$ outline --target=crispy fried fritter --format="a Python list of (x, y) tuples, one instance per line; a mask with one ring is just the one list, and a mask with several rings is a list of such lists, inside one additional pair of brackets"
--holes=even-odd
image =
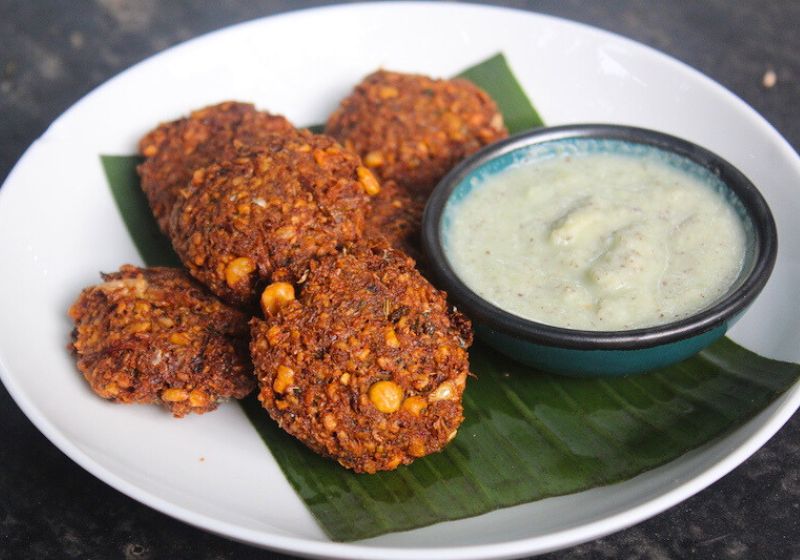
[(95, 393), (104, 398), (123, 403), (162, 403), (177, 417), (214, 410), (222, 398), (244, 398), (254, 387), (255, 383), (247, 350), (248, 325), (246, 316), (218, 301), (181, 270), (165, 268), (141, 269), (125, 264), (118, 272), (102, 275), (104, 283), (84, 289), (68, 312), (75, 324), (70, 348), (77, 358), (77, 365)]
[(355, 155), (345, 150), (331, 138), (303, 130), (290, 135), (274, 135), (260, 145), (241, 149), (235, 158), (197, 170), (192, 181), (195, 188), (183, 189), (175, 205), (170, 226), (171, 240), (176, 251), (191, 274), (224, 300), (235, 305), (253, 305), (265, 283), (277, 279), (297, 279), (304, 273), (311, 258), (336, 252), (342, 245), (356, 241), (362, 235), (369, 200), (366, 192), (374, 191), (377, 181)]
[(258, 144), (268, 134), (294, 132), (294, 127), (284, 117), (256, 110), (252, 104), (228, 101), (192, 112), (189, 117), (162, 124), (142, 138), (139, 145), (140, 152), (146, 159), (138, 168), (141, 179), (141, 186), (146, 195), (161, 230), (166, 234), (171, 210), (180, 189), (185, 188), (191, 179), (194, 171), (215, 161), (227, 159), (235, 155), (237, 146)]
[(419, 263), (422, 258), (421, 239), (421, 223), (426, 200), (424, 196), (412, 193), (392, 180), (382, 183), (380, 192), (371, 199), (371, 207), (366, 219), (365, 232), (365, 238), (371, 240), (382, 238), (386, 240), (390, 246), (406, 253)]
[(481, 89), (465, 79), (437, 80), (423, 76), (379, 70), (364, 79), (328, 119), (326, 132), (360, 155), (382, 182), (393, 180), (413, 191), (427, 196), (438, 182), (456, 163), (485, 145), (507, 136), (502, 116), (493, 100)]
[(391, 469), (442, 449), (454, 436), (463, 418), (461, 397), (469, 370), (466, 348), (472, 342), (469, 322), (463, 315), (448, 307), (444, 295), (420, 276), (410, 258), (385, 246), (359, 247), (314, 261), (297, 299), (286, 303), (266, 320), (252, 319), (251, 353), (261, 389), (259, 399), (280, 426), (318, 453), (332, 457), (347, 468), (368, 473)]

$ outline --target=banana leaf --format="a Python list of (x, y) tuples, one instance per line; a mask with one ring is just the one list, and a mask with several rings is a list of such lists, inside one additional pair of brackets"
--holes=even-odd
[[(546, 374), (518, 364), (477, 343), (470, 351), (471, 369), (478, 378), (470, 380), (464, 395), (465, 420), (455, 440), (442, 452), (415, 461), (412, 465), (373, 475), (356, 474), (312, 452), (277, 427), (253, 396), (240, 404), (290, 482), (328, 536), (334, 541), (351, 541), (481, 514), (500, 508), (616, 483), (668, 462), (744, 424), (800, 378), (800, 366), (764, 358), (725, 338), (689, 360), (659, 371), (637, 376), (605, 379), (569, 378)], [(135, 156), (101, 156), (112, 193), (134, 242), (147, 265), (174, 265), (178, 262), (167, 240), (160, 234), (139, 188)], [(515, 78), (501, 53), (460, 74), (488, 90), (498, 103), (512, 132), (543, 124)]]

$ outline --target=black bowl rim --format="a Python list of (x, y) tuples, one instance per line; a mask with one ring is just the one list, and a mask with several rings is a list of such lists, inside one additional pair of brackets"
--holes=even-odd
[[(591, 123), (538, 128), (515, 135), (485, 147), (462, 162), (446, 175), (431, 194), (423, 214), (422, 239), (429, 266), (439, 284), (468, 316), (492, 330), (537, 344), (585, 350), (626, 350), (658, 346), (688, 338), (717, 328), (746, 308), (762, 290), (772, 272), (777, 254), (777, 232), (773, 216), (764, 198), (748, 178), (730, 163), (711, 151), (681, 138), (653, 130), (625, 125)], [(693, 315), (678, 321), (656, 326), (622, 331), (588, 331), (552, 326), (519, 317), (488, 302), (466, 286), (451, 267), (444, 251), (439, 233), (442, 213), (455, 187), (471, 172), (490, 160), (529, 145), (571, 138), (602, 138), (649, 145), (684, 156), (713, 172), (737, 195), (753, 223), (756, 255), (753, 268), (741, 284), (713, 305)]]

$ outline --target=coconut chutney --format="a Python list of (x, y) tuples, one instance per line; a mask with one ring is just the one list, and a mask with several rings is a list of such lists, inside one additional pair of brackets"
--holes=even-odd
[(701, 311), (719, 299), (738, 277), (745, 255), (745, 231), (737, 212), (721, 194), (700, 177), (653, 157), (598, 152), (566, 155), (520, 163), (482, 179), (450, 211), (445, 253), (455, 271), (470, 289), (493, 304), (516, 315), (545, 324), (574, 329), (598, 331), (630, 330), (672, 322)]

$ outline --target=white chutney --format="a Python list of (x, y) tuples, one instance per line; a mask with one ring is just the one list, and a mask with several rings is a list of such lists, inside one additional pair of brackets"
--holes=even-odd
[(554, 326), (593, 331), (627, 330), (673, 322), (710, 306), (726, 292), (740, 273), (745, 254), (745, 233), (738, 214), (726, 199), (701, 178), (648, 155), (632, 156), (601, 152), (569, 155), (523, 162), (480, 180), (450, 211), (445, 254), (457, 274), (474, 292), (495, 305), (518, 316)]

